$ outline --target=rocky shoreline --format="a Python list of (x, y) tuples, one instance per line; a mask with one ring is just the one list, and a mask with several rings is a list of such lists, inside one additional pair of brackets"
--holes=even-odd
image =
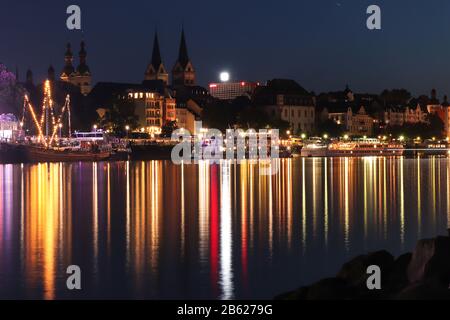
[[(335, 277), (323, 279), (315, 283), (275, 297), (276, 300), (397, 300), (450, 300), (450, 236), (439, 236), (435, 238), (419, 240), (413, 252), (404, 254), (396, 258), (385, 250), (358, 256), (345, 263)], [(366, 283), (370, 276), (367, 272), (367, 268), (372, 265), (378, 265), (381, 271), (381, 289), (369, 290)]]

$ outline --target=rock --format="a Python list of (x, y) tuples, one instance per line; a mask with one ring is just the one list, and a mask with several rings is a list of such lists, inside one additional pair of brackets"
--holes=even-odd
[(388, 252), (383, 250), (367, 254), (368, 255), (361, 255), (356, 257), (343, 265), (337, 276), (337, 277), (346, 281), (349, 285), (357, 287), (362, 287), (366, 288), (366, 281), (368, 277), (367, 270), (368, 266), (372, 265), (376, 265), (380, 267), (381, 271), (381, 280), (382, 284), (386, 282), (387, 277), (394, 263), (394, 257)]
[(413, 253), (412, 258), (407, 271), (409, 283), (426, 282), (431, 283), (434, 285), (441, 286), (445, 288), (449, 288), (450, 278), (450, 238), (441, 236), (433, 239), (419, 240)]
[(450, 300), (450, 290), (442, 287), (437, 287), (431, 284), (427, 283), (416, 283), (409, 286), (404, 289), (398, 294), (395, 297), (396, 300)]
[(412, 258), (412, 253), (405, 253), (397, 258), (394, 263), (387, 278), (387, 290), (390, 292), (397, 292), (402, 289), (408, 286), (409, 282), (407, 273), (408, 267)]
[(307, 289), (306, 296), (306, 300), (338, 300), (349, 299), (354, 297), (354, 290), (349, 286), (345, 280), (338, 278), (327, 278), (320, 281), (312, 285)]
[(274, 298), (276, 300), (306, 300), (309, 287), (300, 287), (300, 288), (294, 291), (293, 291), (279, 295)]

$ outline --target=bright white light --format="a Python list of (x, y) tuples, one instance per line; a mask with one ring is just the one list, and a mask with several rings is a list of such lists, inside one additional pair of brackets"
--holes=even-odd
[(220, 75), (220, 79), (222, 82), (226, 82), (229, 81), (230, 77), (230, 74), (227, 72), (221, 72)]

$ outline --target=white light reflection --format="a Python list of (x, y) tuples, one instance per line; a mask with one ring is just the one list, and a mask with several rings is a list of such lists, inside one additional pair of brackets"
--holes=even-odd
[(223, 161), (221, 164), (221, 203), (220, 226), (220, 284), (222, 288), (222, 293), (221, 300), (229, 300), (233, 298), (233, 292), (234, 288), (233, 281), (232, 256), (232, 219), (231, 200), (230, 161)]

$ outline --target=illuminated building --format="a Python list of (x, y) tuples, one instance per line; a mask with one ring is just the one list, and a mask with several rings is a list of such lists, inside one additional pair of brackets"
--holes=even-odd
[(374, 118), (368, 115), (364, 107), (365, 106), (361, 106), (358, 111), (359, 112), (354, 113), (351, 107), (348, 109), (347, 118), (347, 129), (350, 135), (372, 135), (373, 129)]
[(129, 90), (127, 94), (126, 98), (134, 100), (135, 106), (135, 113), (138, 118), (139, 127), (144, 127), (147, 132), (154, 133), (159, 133), (162, 126), (171, 121), (176, 121), (176, 112), (175, 108), (176, 104), (175, 99), (168, 94), (162, 94), (156, 91), (141, 91)]
[(195, 122), (196, 118), (194, 114), (188, 108), (180, 107), (176, 106), (176, 117), (177, 127), (186, 129), (192, 134), (194, 133), (195, 127)]
[(0, 141), (3, 140), (9, 140), (13, 139), (17, 136), (19, 128), (19, 123), (16, 118), (13, 114), (1, 114), (0, 117)]
[(279, 79), (275, 79), (268, 82), (266, 86), (258, 86), (255, 90), (254, 94), (252, 98), (256, 105), (263, 107), (268, 116), (288, 122), (293, 133), (312, 133), (315, 128), (315, 99), (312, 95), (293, 80)]
[(92, 78), (90, 69), (87, 64), (86, 58), (87, 54), (84, 41), (82, 41), (80, 46), (81, 46), (79, 53), (79, 64), (76, 70), (73, 66), (73, 56), (70, 43), (68, 43), (65, 55), (65, 65), (61, 74), (60, 79), (65, 82), (68, 82), (78, 87), (83, 95), (87, 95), (91, 90), (91, 82)]
[(209, 91), (210, 95), (216, 98), (223, 100), (231, 100), (241, 96), (251, 96), (255, 90), (259, 83), (253, 82), (247, 82), (243, 81), (241, 82), (229, 82), (213, 83), (209, 84)]

